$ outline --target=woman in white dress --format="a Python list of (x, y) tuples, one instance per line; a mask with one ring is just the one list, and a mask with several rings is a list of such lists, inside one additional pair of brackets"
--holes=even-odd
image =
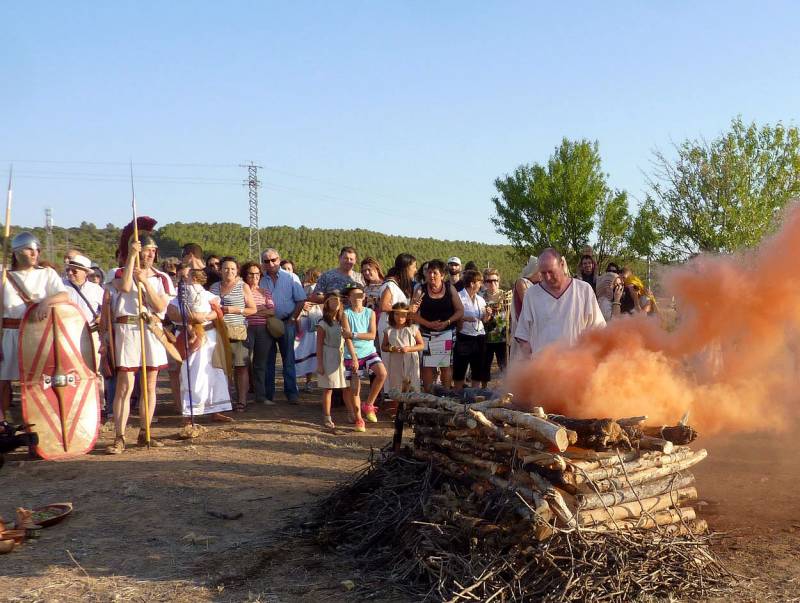
[(417, 263), (414, 256), (405, 252), (396, 257), (394, 265), (389, 269), (382, 289), (380, 293), (380, 314), (377, 327), (378, 342), (383, 342), (383, 333), (388, 326), (388, 316), (396, 303), (404, 303), (409, 306), (413, 290), (414, 277), (417, 270)]
[(218, 317), (211, 304), (220, 305), (220, 298), (205, 289), (199, 284), (190, 281), (191, 276), (187, 274), (185, 279), (179, 285), (177, 297), (171, 301), (168, 311), (169, 316), (175, 325), (193, 324), (203, 329), (206, 337), (198, 338), (199, 347), (193, 346), (194, 332), (189, 335), (189, 354), (180, 369), (180, 385), (182, 408), (182, 414), (187, 425), (191, 416), (212, 415), (212, 420), (228, 422), (232, 419), (220, 413), (232, 410), (232, 406), (227, 377), (223, 368), (214, 365), (215, 350), (218, 344), (218, 334), (214, 320)]

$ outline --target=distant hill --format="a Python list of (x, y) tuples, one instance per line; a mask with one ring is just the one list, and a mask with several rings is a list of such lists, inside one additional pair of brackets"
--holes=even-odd
[[(412, 253), (420, 261), (436, 258), (446, 261), (449, 256), (459, 256), (464, 263), (473, 259), (483, 270), (487, 264), (498, 269), (504, 282), (509, 282), (517, 276), (523, 264), (512, 257), (513, 249), (510, 245), (494, 245), (465, 241), (445, 241), (429, 238), (404, 237), (384, 234), (368, 230), (318, 229), (279, 226), (260, 229), (261, 246), (277, 248), (283, 257), (291, 259), (300, 273), (312, 266), (324, 270), (335, 266), (340, 247), (351, 244), (358, 250), (360, 259), (369, 255), (377, 258), (385, 270), (392, 265), (396, 256), (404, 252)], [(177, 222), (160, 226), (156, 233), (161, 258), (179, 254), (180, 247), (187, 242), (199, 243), (207, 254), (233, 255), (239, 259), (247, 259), (249, 236), (249, 228), (233, 223), (187, 223)], [(69, 228), (53, 227), (54, 258), (47, 258), (59, 265), (68, 246), (79, 249), (104, 268), (112, 264), (121, 229), (111, 224), (101, 228), (84, 221), (80, 227)], [(31, 230), (45, 246), (45, 228), (12, 227), (12, 235), (22, 230)]]

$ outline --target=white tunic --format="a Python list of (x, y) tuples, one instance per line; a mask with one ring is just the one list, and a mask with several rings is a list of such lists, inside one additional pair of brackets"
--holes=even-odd
[[(134, 371), (141, 367), (141, 347), (139, 327), (138, 323), (130, 324), (117, 323), (116, 319), (123, 316), (136, 316), (138, 312), (137, 282), (133, 281), (131, 291), (125, 293), (117, 290), (112, 299), (112, 306), (114, 321), (114, 331), (116, 359), (118, 369)], [(164, 347), (146, 325), (145, 327), (145, 342), (146, 368), (153, 370), (159, 370), (167, 367), (168, 362), (167, 353)], [(156, 293), (172, 298), (176, 295), (174, 285), (168, 275), (154, 269), (155, 274), (149, 277), (149, 284)], [(118, 269), (116, 278), (122, 279), (123, 269)], [(156, 315), (163, 319), (165, 315), (164, 311)]]
[[(227, 378), (223, 369), (215, 368), (211, 362), (217, 341), (217, 330), (207, 330), (205, 342), (200, 348), (189, 355), (188, 360), (183, 362), (180, 369), (180, 381), (183, 416), (210, 414), (232, 410)], [(207, 313), (211, 312), (211, 302), (220, 303), (220, 298), (205, 290), (199, 285), (190, 285), (188, 305), (194, 312)], [(173, 299), (170, 303), (176, 307), (180, 308), (178, 299)]]
[(540, 284), (530, 287), (525, 294), (523, 305), (514, 337), (530, 344), (533, 355), (551, 343), (558, 342), (574, 345), (583, 331), (592, 328), (604, 327), (606, 323), (603, 317), (594, 292), (588, 283), (573, 278), (567, 288), (557, 299)]
[[(26, 271), (11, 271), (35, 303), (65, 290), (63, 282), (56, 272), (50, 268), (36, 268)], [(19, 365), (18, 352), (19, 328), (3, 328), (2, 351), (3, 356), (0, 362), (0, 380), (19, 380)], [(21, 319), (27, 309), (26, 305), (8, 279), (4, 286), (3, 309), (3, 318)]]

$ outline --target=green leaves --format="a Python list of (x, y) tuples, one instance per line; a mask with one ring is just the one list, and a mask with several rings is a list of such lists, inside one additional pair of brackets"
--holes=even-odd
[(675, 147), (677, 157), (670, 159), (661, 151), (655, 151), (655, 175), (650, 179), (651, 195), (659, 211), (663, 232), (662, 250), (681, 258), (698, 251), (727, 253), (757, 245), (765, 235), (774, 230), (789, 199), (800, 194), (800, 133), (796, 127), (745, 124), (739, 116), (732, 121), (730, 130), (713, 141), (688, 140)]
[[(498, 233), (508, 237), (520, 257), (535, 254), (552, 245), (571, 257), (579, 255), (581, 247), (586, 244), (599, 218), (603, 223), (601, 239), (607, 249), (619, 250), (619, 234), (627, 229), (627, 210), (625, 193), (611, 192), (606, 183), (606, 175), (602, 172), (598, 144), (586, 140), (572, 141), (564, 138), (545, 166), (537, 164), (519, 166), (513, 174), (496, 180), (495, 185), (500, 195), (491, 199), (497, 214), (492, 220)], [(615, 218), (624, 220), (622, 226), (612, 222)]]

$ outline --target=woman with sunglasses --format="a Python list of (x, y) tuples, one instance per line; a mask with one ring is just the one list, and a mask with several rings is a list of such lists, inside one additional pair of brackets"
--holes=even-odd
[(249, 286), (256, 308), (256, 312), (247, 318), (248, 341), (251, 345), (251, 354), (253, 389), (256, 402), (270, 405), (274, 403), (266, 398), (265, 380), (267, 360), (274, 341), (267, 328), (268, 319), (275, 316), (275, 305), (271, 294), (268, 290), (260, 288), (259, 284), (262, 274), (259, 263), (253, 262), (247, 262), (241, 268), (240, 275), (245, 284)]

